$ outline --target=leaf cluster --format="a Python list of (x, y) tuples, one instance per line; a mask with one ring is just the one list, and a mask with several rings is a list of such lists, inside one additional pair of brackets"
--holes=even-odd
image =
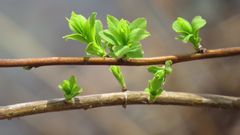
[[(126, 20), (122, 19), (120, 20), (110, 15), (107, 16), (107, 22), (108, 28), (104, 30), (101, 21), (96, 19), (96, 14), (94, 11), (87, 19), (83, 16), (74, 12), (72, 12), (70, 19), (66, 19), (68, 20), (69, 27), (74, 34), (67, 35), (63, 37), (67, 40), (71, 39), (72, 40), (76, 40), (82, 43), (87, 43), (86, 51), (87, 55), (99, 56), (101, 57), (110, 56), (116, 58), (132, 58), (143, 57), (143, 52), (140, 40), (144, 39), (150, 35), (146, 30), (147, 23), (145, 18), (139, 18), (130, 23)], [(106, 49), (108, 49), (109, 55), (106, 50)]]
[(109, 15), (107, 17), (107, 21), (108, 29), (104, 30), (99, 33), (101, 37), (106, 43), (108, 47), (110, 52), (109, 54), (111, 57), (118, 58), (134, 58), (143, 57), (143, 52), (142, 47), (140, 41), (149, 36), (150, 34), (146, 30), (147, 23), (145, 18), (138, 18), (132, 22), (131, 23), (128, 21), (124, 19), (119, 20), (113, 16)]
[(66, 100), (66, 101), (70, 102), (72, 99), (73, 98), (78, 95), (82, 92), (82, 89), (78, 84), (75, 76), (71, 76), (68, 80), (64, 80), (59, 86), (58, 84), (58, 88), (62, 90), (64, 92), (64, 96)]
[(198, 51), (201, 49), (201, 43), (200, 45), (201, 39), (199, 35), (199, 30), (205, 26), (206, 25), (206, 21), (200, 16), (197, 16), (193, 18), (191, 23), (183, 18), (179, 17), (178, 17), (176, 21), (174, 21), (172, 25), (172, 29), (177, 33), (180, 34), (175, 38), (182, 41), (185, 43), (189, 43), (188, 42), (192, 43), (195, 50)]
[[(107, 17), (107, 24), (108, 28), (104, 30), (101, 21), (96, 19), (96, 14), (94, 11), (87, 19), (83, 16), (74, 12), (73, 11), (69, 20), (67, 17), (69, 27), (73, 33), (62, 37), (67, 40), (71, 39), (72, 40), (76, 40), (82, 43), (88, 44), (85, 50), (87, 55), (98, 56), (102, 57), (109, 56), (115, 58), (136, 58), (143, 57), (143, 53), (142, 46), (140, 42), (151, 34), (146, 30), (147, 22), (145, 18), (138, 18), (131, 23), (124, 19), (118, 19), (113, 16), (109, 15)], [(126, 90), (126, 86), (125, 81), (123, 75), (119, 66), (110, 66), (110, 70), (121, 86), (123, 90)]]
[[(146, 29), (147, 23), (146, 18), (138, 18), (131, 22), (124, 19), (118, 19), (114, 16), (108, 15), (106, 20), (107, 22), (107, 29), (104, 29), (100, 20), (96, 19), (96, 13), (94, 12), (87, 18), (79, 14), (72, 12), (70, 19), (67, 18), (69, 27), (73, 33), (63, 37), (67, 40), (75, 40), (88, 45), (85, 50), (87, 55), (103, 57), (111, 57), (119, 59), (139, 58), (143, 57), (144, 53), (140, 41), (151, 35)], [(200, 29), (206, 25), (206, 21), (200, 16), (197, 16), (193, 18), (191, 23), (184, 19), (185, 18), (178, 17), (176, 21), (172, 25), (173, 30), (179, 34), (176, 38), (186, 43), (190, 42), (197, 51), (200, 51), (201, 47), (200, 43), (201, 39), (199, 35)], [(150, 101), (154, 101), (163, 91), (163, 86), (166, 80), (166, 76), (172, 72), (172, 61), (166, 61), (164, 66), (149, 66), (148, 71), (153, 74), (153, 78), (148, 81), (148, 86), (144, 91), (149, 94)], [(77, 83), (76, 79), (73, 75), (69, 80), (64, 80), (62, 84), (59, 85), (59, 88), (64, 92), (64, 96), (68, 102), (73, 99), (72, 98), (81, 93), (82, 89), (80, 87)], [(119, 66), (110, 66), (109, 70), (110, 70), (121, 86), (123, 91), (127, 90), (126, 89), (126, 84), (123, 75)]]
[(77, 14), (73, 11), (69, 20), (67, 17), (69, 27), (73, 33), (74, 34), (70, 34), (63, 37), (64, 38), (67, 40), (71, 39), (72, 40), (76, 40), (82, 43), (88, 44), (85, 50), (87, 54), (87, 55), (94, 56), (98, 56), (102, 57), (106, 56), (106, 52), (103, 46), (102, 47), (101, 39), (99, 35), (99, 32), (103, 29), (101, 21), (96, 19), (97, 12), (94, 12), (86, 19), (83, 15)]
[(145, 93), (146, 91), (149, 95), (149, 97), (150, 101), (154, 101), (162, 92), (164, 90), (163, 87), (164, 84), (166, 79), (166, 76), (172, 72), (172, 61), (170, 60), (168, 61), (166, 61), (164, 66), (158, 67), (160, 66), (150, 66), (148, 67), (148, 71), (153, 74), (153, 78), (152, 79), (148, 81), (148, 86), (149, 87), (145, 88)]

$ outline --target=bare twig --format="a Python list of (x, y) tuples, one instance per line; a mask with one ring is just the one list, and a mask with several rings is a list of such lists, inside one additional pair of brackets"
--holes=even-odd
[[(65, 99), (60, 99), (46, 100), (23, 103), (12, 105), (4, 106), (0, 107), (0, 119), (11, 119), (11, 118), (43, 113), (61, 111), (67, 110), (78, 109), (89, 109), (99, 107), (109, 106), (124, 105), (126, 104), (126, 92), (120, 92), (118, 93), (98, 94), (94, 95), (80, 96), (75, 98), (73, 103), (68, 103), (63, 100)], [(193, 94), (189, 93), (171, 92), (164, 92), (157, 98), (155, 102), (149, 102), (147, 94), (141, 91), (127, 91), (127, 105), (147, 104), (170, 105), (196, 106), (208, 107), (228, 109), (235, 109), (240, 110), (240, 97), (235, 97), (225, 96), (206, 94)]]
[(221, 57), (231, 56), (236, 55), (240, 55), (240, 47), (234, 47), (232, 48), (226, 48), (210, 50), (205, 50), (207, 51), (203, 53), (199, 53), (184, 55), (174, 55), (157, 57), (147, 58), (138, 58), (126, 60), (121, 59), (107, 58), (99, 58), (79, 57), (58, 57), (40, 58), (36, 58), (16, 59), (0, 59), (0, 67), (23, 67), (28, 68), (44, 66), (57, 65), (118, 65), (133, 66), (152, 65), (163, 64), (167, 60), (171, 60), (175, 63), (195, 60), (212, 58)]

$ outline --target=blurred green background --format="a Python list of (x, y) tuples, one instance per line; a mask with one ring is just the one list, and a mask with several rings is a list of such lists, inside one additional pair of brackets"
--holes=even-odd
[[(191, 53), (194, 51), (189, 44), (184, 44), (174, 39), (175, 35), (171, 28), (171, 23), (179, 16), (190, 19), (199, 14), (208, 21), (207, 25), (201, 32), (202, 42), (203, 46), (209, 49), (228, 47), (240, 46), (240, 0), (128, 0), (9, 0), (0, 0), (0, 58), (17, 58), (63, 56), (84, 56), (84, 46), (74, 41), (64, 42), (62, 36), (70, 33), (65, 17), (69, 17), (72, 10), (85, 16), (89, 16), (92, 11), (98, 12), (98, 18), (105, 22), (105, 18), (108, 13), (119, 18), (125, 18), (131, 21), (138, 17), (145, 17), (148, 21), (148, 29), (151, 33), (151, 36), (142, 42), (146, 57), (176, 54), (182, 54)], [(85, 135), (156, 135), (160, 134), (181, 135), (239, 135), (240, 131), (240, 116), (239, 111), (204, 108), (200, 108), (176, 106), (146, 106), (137, 105), (133, 106), (128, 106), (126, 110), (120, 106), (99, 108), (87, 110), (79, 110), (60, 112), (41, 114), (13, 119), (0, 121), (0, 134), (3, 135), (68, 135), (74, 135), (78, 134)], [(67, 79), (71, 75), (76, 75), (81, 85), (85, 90), (83, 94), (88, 94), (112, 92), (120, 91), (118, 84), (109, 71), (107, 66), (53, 66), (49, 67), (43, 67), (27, 71), (20, 68), (6, 68), (0, 69), (0, 106), (22, 102), (27, 102), (36, 100), (56, 98), (62, 97), (62, 93), (58, 90), (57, 86), (63, 79)], [(200, 93), (208, 93), (240, 96), (240, 56), (232, 57), (197, 61), (182, 63), (174, 65), (174, 72), (169, 76), (165, 87), (167, 91), (176, 91)], [(124, 72), (129, 90), (143, 90), (147, 85), (147, 81), (151, 76), (144, 67), (122, 67)]]

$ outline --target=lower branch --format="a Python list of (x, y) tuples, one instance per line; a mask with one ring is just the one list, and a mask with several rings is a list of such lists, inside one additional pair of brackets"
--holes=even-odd
[(126, 92), (112, 93), (81, 96), (75, 98), (73, 103), (67, 103), (63, 98), (59, 99), (46, 100), (23, 103), (5, 106), (0, 106), (0, 119), (11, 119), (11, 118), (43, 113), (61, 111), (67, 110), (80, 109), (89, 109), (99, 107), (109, 106), (124, 105), (134, 105), (145, 104), (168, 105), (173, 105), (194, 106), (211, 107), (215, 108), (232, 109), (240, 109), (240, 97), (234, 97), (217, 95), (205, 94), (193, 94), (189, 93), (171, 92), (164, 92), (157, 98), (155, 102), (151, 102), (148, 100), (148, 96), (145, 92), (141, 91), (128, 91)]

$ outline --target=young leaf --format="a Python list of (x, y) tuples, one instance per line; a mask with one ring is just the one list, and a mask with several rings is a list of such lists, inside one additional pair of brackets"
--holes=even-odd
[(142, 40), (147, 37), (150, 36), (150, 33), (143, 29), (141, 29), (137, 28), (137, 29), (132, 30), (129, 35), (129, 42), (133, 42)]
[(172, 61), (166, 61), (164, 66), (160, 67), (156, 66), (150, 66), (148, 67), (148, 71), (154, 75), (152, 79), (148, 81), (148, 86), (145, 90), (145, 92), (149, 94), (149, 97), (150, 101), (154, 101), (161, 93), (163, 90), (163, 86), (165, 82), (166, 78), (166, 76), (172, 72)]
[(192, 22), (191, 26), (192, 24), (193, 31), (197, 32), (195, 31), (197, 31), (206, 25), (206, 20), (204, 20), (201, 16), (197, 16), (193, 18)]
[[(159, 95), (160, 97), (160, 95), (164, 90), (161, 88), (157, 89), (159, 90), (153, 91), (152, 90), (152, 89), (147, 88), (146, 87), (144, 91), (149, 94), (149, 100), (152, 102), (154, 102)], [(149, 84), (151, 84), (151, 81), (149, 81)]]
[(192, 27), (190, 23), (186, 20), (184, 18), (178, 17), (176, 21), (175, 20), (172, 26), (173, 30), (178, 33), (192, 33)]
[(91, 29), (95, 29), (95, 25), (96, 17), (97, 13), (95, 12), (93, 12), (88, 19), (90, 26)]
[(117, 58), (121, 58), (130, 51), (130, 50), (129, 46), (123, 46), (125, 47), (118, 46), (114, 46), (113, 48), (115, 57)]
[(165, 82), (164, 70), (159, 70), (159, 71), (155, 73), (153, 79), (148, 81), (148, 88), (145, 89), (145, 93), (146, 91), (149, 95), (149, 97), (150, 101), (154, 101), (161, 93), (163, 91), (162, 87), (164, 80)]
[(138, 18), (132, 22), (129, 27), (130, 27), (130, 31), (131, 30), (139, 28), (142, 29), (146, 29), (147, 23), (146, 19), (144, 18)]
[(112, 45), (119, 45), (119, 44), (116, 37), (108, 30), (104, 30), (104, 31), (99, 32), (100, 37), (107, 42)]
[(107, 44), (110, 52), (109, 55), (116, 58), (134, 58), (143, 57), (143, 51), (141, 46), (140, 41), (144, 39), (150, 35), (146, 30), (146, 26), (147, 22), (144, 18), (138, 18), (131, 23), (126, 20), (123, 19), (119, 20), (116, 18), (110, 15), (107, 16), (107, 21), (108, 29), (104, 30), (99, 33), (101, 37)]
[(68, 80), (64, 80), (60, 85), (58, 85), (59, 90), (60, 89), (64, 92), (64, 96), (66, 100), (66, 101), (70, 102), (72, 99), (73, 98), (78, 95), (82, 92), (82, 88), (79, 86), (75, 77), (76, 76), (71, 76)]
[(201, 39), (199, 35), (199, 30), (203, 27), (205, 26), (206, 22), (201, 16), (197, 16), (193, 18), (191, 24), (186, 20), (182, 18), (178, 17), (176, 21), (173, 22), (172, 27), (175, 32), (179, 34), (176, 39), (183, 41), (185, 43), (192, 43), (194, 49), (198, 52), (201, 50), (201, 45), (200, 43)]
[(154, 66), (150, 66), (147, 68), (148, 72), (149, 72), (153, 74), (155, 74), (157, 71), (164, 70), (164, 67)]
[(70, 18), (71, 19), (65, 18), (67, 19), (69, 24), (69, 28), (75, 33), (82, 33), (83, 31), (83, 27), (84, 27), (86, 22), (86, 18), (85, 17), (81, 15), (77, 15), (73, 10)]
[(76, 40), (82, 43), (87, 43), (86, 39), (80, 34), (70, 34), (68, 35), (67, 35), (63, 37), (66, 41), (70, 39), (72, 40)]
[(106, 56), (106, 52), (104, 47), (103, 47), (99, 33), (101, 30), (102, 32), (102, 24), (100, 20), (96, 20), (96, 17), (97, 13), (95, 12), (92, 13), (87, 19), (81, 15), (79, 15), (74, 12), (72, 12), (70, 19), (67, 19), (69, 24), (69, 28), (72, 30), (73, 34), (67, 35), (62, 38), (65, 38), (66, 40), (70, 39), (79, 41), (79, 42), (87, 44), (86, 51), (87, 55), (98, 56), (102, 57)]
[(164, 83), (165, 79), (165, 75), (166, 75), (164, 70), (160, 70), (155, 73), (150, 85), (151, 85), (151, 90), (155, 91), (156, 90), (157, 90), (162, 87), (162, 86)]
[(119, 23), (118, 28), (119, 34), (118, 34), (121, 39), (118, 40), (121, 40), (123, 44), (121, 45), (123, 46), (128, 44), (129, 36), (130, 32), (129, 23), (127, 20), (121, 19)]
[(115, 77), (121, 86), (123, 91), (124, 91), (128, 88), (126, 88), (126, 84), (122, 73), (121, 70), (122, 69), (118, 66), (110, 66), (109, 70), (111, 71), (109, 72), (113, 72), (112, 73)]
[(86, 35), (88, 41), (91, 42), (95, 41), (96, 31), (95, 25), (96, 17), (96, 12), (93, 12), (88, 18), (88, 19), (84, 28), (84, 35)]
[(85, 50), (86, 50), (87, 55), (92, 56), (90, 55), (104, 57), (106, 56), (106, 52), (105, 52), (104, 48), (103, 48), (100, 46), (95, 42), (92, 42), (88, 44)]
[[(100, 20), (96, 20), (95, 24), (96, 32), (96, 39), (95, 39), (97, 44), (101, 45), (101, 38), (99, 34), (99, 32), (103, 30), (102, 22)], [(105, 50), (105, 49), (104, 48), (104, 50)]]
[(166, 75), (172, 73), (172, 66), (173, 62), (170, 60), (169, 60), (165, 62), (165, 66), (164, 67)]
[(185, 43), (191, 42), (190, 39), (195, 35), (192, 34), (190, 34), (188, 35), (184, 37), (183, 37), (182, 41)]
[(143, 51), (142, 47), (140, 43), (136, 42), (137, 43), (133, 43), (129, 45), (130, 47), (129, 46), (129, 51), (126, 55), (126, 58), (139, 58), (143, 57), (144, 52)]
[(107, 17), (107, 24), (110, 29), (117, 29), (119, 22), (119, 20), (113, 16), (109, 15)]

